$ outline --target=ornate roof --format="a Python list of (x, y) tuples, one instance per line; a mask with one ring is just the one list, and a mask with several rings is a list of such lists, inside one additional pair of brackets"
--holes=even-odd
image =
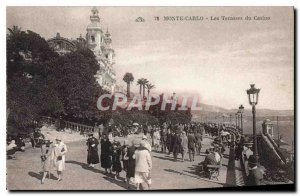
[(91, 23), (86, 27), (88, 28), (100, 28), (100, 18), (98, 14), (99, 12), (96, 7), (92, 7), (94, 8), (91, 10), (92, 14), (90, 17), (90, 19)]

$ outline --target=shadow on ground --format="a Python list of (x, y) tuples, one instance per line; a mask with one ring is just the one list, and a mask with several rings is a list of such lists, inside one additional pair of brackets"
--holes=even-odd
[(88, 166), (87, 164), (71, 160), (67, 160), (69, 161), (66, 161), (66, 163), (79, 165), (80, 166), (84, 169), (87, 170), (91, 171), (95, 173), (100, 173), (104, 175), (105, 175), (105, 172), (102, 171), (98, 169), (89, 167)]
[(153, 156), (154, 157), (162, 160), (166, 160), (174, 162), (174, 159), (172, 158), (167, 157)]
[[(31, 171), (32, 172), (28, 172), (28, 175), (35, 178), (39, 180), (41, 180), (43, 176), (43, 172), (36, 173)], [(51, 173), (50, 175), (50, 179), (54, 180), (58, 180), (58, 178)], [(47, 178), (49, 178), (48, 174), (46, 177)]]
[[(194, 170), (192, 171), (183, 170), (183, 172), (181, 172), (171, 169), (164, 169), (165, 171), (181, 175), (183, 175), (191, 177), (197, 179), (205, 180), (206, 181), (220, 184), (224, 186), (225, 184), (215, 180), (211, 180), (207, 178), (204, 174), (201, 173), (195, 174), (197, 172), (197, 168), (200, 166), (194, 166), (196, 167), (192, 169)], [(191, 174), (193, 175), (190, 175)]]
[(128, 190), (132, 190), (133, 189), (131, 185), (128, 187), (128, 186), (124, 181), (125, 179), (123, 178), (115, 179), (112, 177), (104, 176), (103, 179), (104, 179), (123, 188)]

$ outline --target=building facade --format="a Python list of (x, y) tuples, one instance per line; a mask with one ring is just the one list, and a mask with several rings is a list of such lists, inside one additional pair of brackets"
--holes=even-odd
[(96, 77), (98, 83), (106, 90), (107, 90), (113, 94), (116, 82), (116, 75), (113, 66), (115, 63), (115, 59), (114, 61), (115, 54), (111, 44), (112, 44), (111, 34), (106, 30), (105, 34), (101, 27), (100, 18), (98, 14), (98, 10), (94, 7), (92, 10), (92, 14), (90, 17), (90, 23), (87, 27), (87, 32), (86, 36), (87, 44), (88, 48), (93, 51), (100, 66), (99, 70), (95, 77)]
[(92, 14), (90, 17), (90, 24), (88, 24), (86, 31), (87, 31), (85, 40), (81, 35), (76, 40), (72, 40), (62, 37), (57, 33), (56, 37), (47, 40), (49, 46), (53, 48), (57, 52), (61, 55), (64, 55), (72, 51), (74, 51), (79, 47), (87, 47), (92, 50), (95, 55), (100, 67), (95, 77), (100, 86), (105, 90), (109, 91), (110, 93), (114, 93), (116, 85), (116, 74), (112, 66), (115, 64), (115, 54), (111, 44), (112, 44), (111, 34), (108, 31), (104, 32), (101, 27), (99, 13), (95, 7), (91, 10)]
[(75, 51), (76, 49), (76, 45), (73, 41), (66, 38), (60, 36), (60, 33), (57, 33), (55, 37), (52, 38), (47, 40), (48, 43), (50, 47), (54, 49), (59, 55), (64, 55), (72, 51)]

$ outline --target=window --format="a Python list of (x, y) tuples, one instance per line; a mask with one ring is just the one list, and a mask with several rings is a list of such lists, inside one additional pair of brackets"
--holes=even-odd
[(92, 43), (93, 42), (95, 42), (95, 36), (91, 36)]

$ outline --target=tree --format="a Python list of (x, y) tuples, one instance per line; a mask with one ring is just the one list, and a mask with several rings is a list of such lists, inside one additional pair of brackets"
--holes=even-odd
[(150, 90), (154, 89), (155, 87), (156, 86), (150, 83), (147, 83), (146, 86), (148, 94), (149, 97)]
[(13, 28), (8, 28), (8, 32), (9, 30), (10, 34), (8, 34), (9, 39), (14, 39), (12, 38), (17, 37), (21, 34), (25, 33), (26, 32), (22, 31), (20, 27), (13, 25)]
[(7, 126), (12, 127), (17, 130), (25, 131), (29, 131), (32, 126), (34, 121), (44, 114), (49, 112), (51, 113), (62, 110), (62, 106), (57, 93), (49, 86), (48, 79), (49, 70), (55, 65), (55, 61), (58, 56), (48, 45), (45, 39), (44, 39), (37, 34), (31, 31), (21, 31), (21, 28), (15, 26), (11, 29), (8, 29), (9, 33), (7, 36), (7, 102), (7, 108), (10, 112), (7, 118)]
[(82, 48), (75, 51), (60, 57), (57, 61), (57, 65), (53, 69), (51, 73), (54, 85), (55, 86), (51, 87), (57, 90), (60, 98), (63, 102), (64, 110), (63, 114), (66, 116), (87, 121), (90, 121), (97, 116), (103, 114), (97, 112), (96, 105), (96, 101), (99, 96), (104, 93), (109, 93), (104, 91), (97, 82), (95, 77), (94, 77), (99, 69), (99, 65), (92, 51), (86, 48)]
[(111, 111), (104, 112), (98, 111), (96, 106), (98, 97), (105, 93), (110, 93), (103, 90), (97, 82), (94, 76), (96, 75), (100, 67), (92, 51), (86, 48), (80, 48), (63, 56), (60, 56), (50, 48), (47, 42), (39, 35), (31, 31), (22, 31), (17, 27), (13, 27), (7, 36), (7, 108), (9, 112), (7, 119), (7, 125), (16, 130), (22, 130), (29, 131), (40, 116), (51, 116), (56, 117), (63, 116), (64, 119), (71, 119), (75, 122), (91, 123), (97, 121), (107, 121), (111, 116)]
[(143, 80), (141, 77), (139, 80), (138, 78), (137, 85), (141, 86), (140, 87), (139, 93), (142, 97), (142, 90)]
[(143, 78), (142, 79), (143, 93), (143, 97), (142, 95), (143, 99), (145, 96), (145, 85), (149, 83), (149, 81), (147, 79)]
[(129, 72), (125, 73), (124, 78), (123, 76), (123, 81), (126, 82), (127, 86), (127, 97), (130, 97), (130, 83), (134, 81), (134, 77), (133, 77), (132, 73), (127, 73)]

